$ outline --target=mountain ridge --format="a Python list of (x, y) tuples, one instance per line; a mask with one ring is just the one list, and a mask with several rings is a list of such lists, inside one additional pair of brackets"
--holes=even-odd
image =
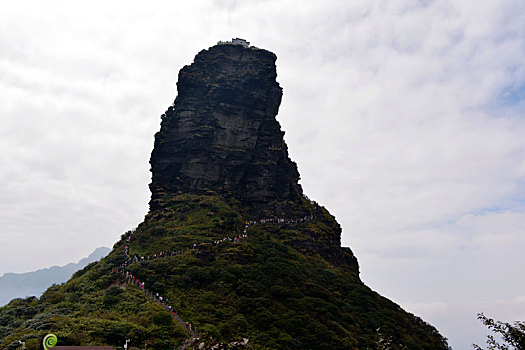
[(82, 269), (90, 263), (97, 261), (107, 255), (112, 250), (104, 247), (97, 248), (85, 258), (80, 259), (77, 263), (70, 263), (60, 266), (55, 265), (50, 267), (22, 273), (14, 273), (8, 272), (0, 276), (0, 305), (4, 305), (12, 299), (30, 296), (40, 296), (51, 284), (58, 283), (64, 283), (78, 270)]

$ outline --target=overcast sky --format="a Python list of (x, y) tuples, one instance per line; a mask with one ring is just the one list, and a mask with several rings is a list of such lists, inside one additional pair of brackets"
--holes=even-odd
[(343, 226), (342, 244), (351, 247), (359, 259), (362, 279), (371, 287), (438, 328), (455, 349), (467, 349), (472, 342), (483, 343), (484, 328), (476, 319), (477, 311), (505, 321), (525, 320), (525, 37), (525, 2), (521, 0), (445, 1), (371, 0), (335, 1), (158, 1), (152, 2), (114, 1), (18, 1), (2, 3), (0, 26), (0, 273), (25, 271), (79, 260), (101, 245), (111, 247), (121, 234), (137, 225), (147, 213), (150, 153), (161, 115), (175, 98), (178, 70), (192, 62), (196, 52), (237, 36), (277, 54), (278, 79), (285, 92), (278, 117), (293, 160), (297, 161), (305, 193), (329, 209)]

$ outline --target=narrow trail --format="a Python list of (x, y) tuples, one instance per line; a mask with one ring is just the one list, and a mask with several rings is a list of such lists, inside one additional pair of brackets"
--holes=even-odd
[[(135, 230), (132, 230), (128, 239), (125, 245), (125, 261), (112, 271), (118, 273), (124, 279), (124, 283), (134, 285), (144, 292), (145, 295), (164, 308), (186, 331), (189, 337), (179, 348), (179, 350), (187, 349), (200, 339), (200, 335), (197, 331), (192, 323), (183, 320), (181, 316), (168, 304), (167, 299), (165, 299), (157, 293), (150, 291), (144, 287), (144, 282), (126, 270), (131, 264), (147, 261), (152, 261), (169, 257), (185, 255), (194, 251), (198, 248), (200, 244), (207, 244), (205, 243), (193, 243), (189, 249), (180, 250), (169, 253), (161, 252), (151, 257), (147, 257), (141, 256), (140, 258), (136, 255), (129, 257), (129, 251), (131, 242)], [(266, 218), (255, 221), (246, 221), (242, 234), (233, 237), (225, 237), (221, 240), (211, 242), (214, 250), (225, 242), (236, 244), (244, 242), (248, 239), (247, 229), (252, 225), (266, 225), (299, 224), (313, 220), (314, 216), (312, 212), (311, 214), (298, 219)]]
[[(179, 349), (185, 349), (194, 344), (200, 337), (197, 332), (194, 328), (191, 323), (184, 321), (180, 316), (180, 315), (173, 311), (165, 302), (160, 300), (155, 294), (139, 287), (144, 293), (147, 296), (153, 301), (163, 307), (183, 328), (187, 332), (190, 337), (187, 342), (185, 342), (181, 345)], [(125, 279), (124, 283), (130, 285), (137, 285), (131, 281), (131, 278), (125, 278), (124, 274), (121, 274)]]

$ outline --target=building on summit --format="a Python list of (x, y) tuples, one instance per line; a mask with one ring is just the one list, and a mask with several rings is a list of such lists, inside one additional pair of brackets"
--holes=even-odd
[(250, 42), (247, 41), (247, 40), (239, 38), (232, 38), (232, 40), (230, 41), (220, 41), (216, 44), (221, 45), (240, 45), (247, 48), (250, 47)]

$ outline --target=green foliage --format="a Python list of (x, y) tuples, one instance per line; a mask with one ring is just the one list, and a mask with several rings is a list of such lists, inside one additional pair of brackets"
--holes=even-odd
[(173, 326), (173, 319), (169, 313), (158, 311), (160, 312), (155, 313), (153, 317), (153, 324), (163, 327), (169, 327)]
[[(501, 349), (502, 350), (514, 349), (519, 350), (525, 349), (525, 322), (521, 322), (517, 321), (512, 324), (494, 320), (486, 317), (483, 313), (479, 313), (478, 318), (490, 330), (499, 335), (504, 343), (501, 344), (495, 339), (493, 335), (487, 335), (487, 350)], [(480, 346), (473, 344), (474, 349), (483, 350)]]
[[(173, 309), (179, 311), (182, 318), (191, 322), (209, 340), (229, 341), (235, 338), (249, 338), (254, 349), (356, 349), (377, 348), (378, 328), (391, 340), (391, 349), (446, 349), (446, 343), (435, 329), (372, 291), (361, 282), (351, 251), (344, 251), (341, 263), (334, 263), (332, 258), (337, 252), (325, 248), (325, 242), (338, 240), (340, 227), (326, 210), (320, 208), (317, 220), (298, 225), (256, 225), (249, 228), (249, 240), (242, 243), (223, 242), (214, 248), (210, 243), (242, 232), (246, 214), (237, 203), (227, 203), (212, 194), (206, 196), (184, 195), (163, 198), (164, 211), (150, 214), (133, 234), (130, 255), (145, 256), (145, 261), (133, 264), (127, 269), (145, 283), (146, 288), (168, 298)], [(153, 349), (173, 348), (188, 336), (181, 326), (160, 306), (149, 299), (135, 286), (125, 284), (112, 270), (124, 260), (124, 245), (129, 236), (129, 231), (116, 243), (113, 251), (105, 258), (76, 273), (66, 284), (50, 287), (40, 299), (17, 299), (0, 309), (0, 348), (6, 348), (14, 341), (26, 337), (38, 347), (38, 341), (45, 332), (56, 332), (63, 345), (121, 345), (126, 338), (133, 344), (141, 344), (150, 339)], [(147, 257), (160, 252), (179, 251), (185, 254), (147, 261)], [(315, 208), (307, 201), (296, 208), (304, 215)], [(197, 249), (187, 251), (193, 243), (198, 245)]]

